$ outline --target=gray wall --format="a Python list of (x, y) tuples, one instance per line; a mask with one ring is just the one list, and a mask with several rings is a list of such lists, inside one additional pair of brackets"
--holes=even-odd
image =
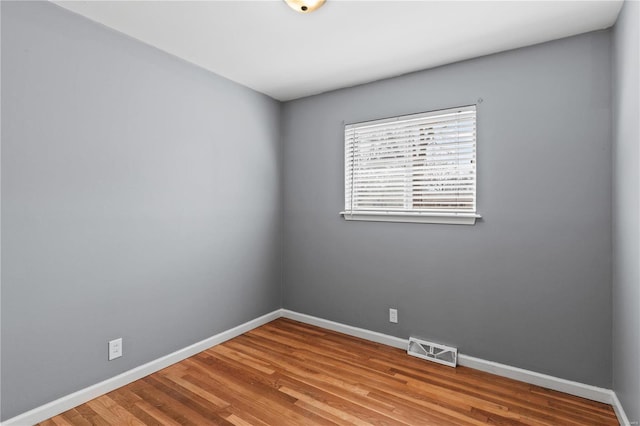
[[(281, 158), (278, 102), (127, 38), (49, 3), (2, 2), (2, 367), (2, 419), (10, 417), (164, 355), (280, 307)], [(107, 340), (124, 337), (124, 357), (107, 362)]]
[[(603, 387), (611, 387), (611, 164), (615, 164), (615, 386), (629, 414), (637, 418), (638, 380), (638, 265), (638, 221), (638, 125), (626, 111), (637, 113), (637, 98), (626, 97), (637, 69), (637, 26), (634, 43), (630, 22), (639, 5), (626, 5), (615, 33), (616, 155), (611, 157), (610, 33), (593, 33), (286, 103), (281, 113), (279, 103), (46, 3), (1, 3), (2, 49), (2, 248), (2, 420), (115, 375), (280, 307), (286, 308), (398, 336), (415, 335), (457, 345), (463, 353)], [(343, 123), (473, 103), (482, 96), (478, 109), (478, 206), (484, 218), (474, 226), (345, 222), (337, 214), (343, 207)], [(124, 358), (106, 362), (107, 340), (124, 337)], [(387, 323), (388, 307), (398, 307), (400, 324)]]
[(634, 1), (625, 1), (618, 21), (613, 32), (613, 110), (614, 114), (613, 163), (614, 167), (613, 184), (613, 251), (614, 255), (613, 282), (613, 386), (631, 422), (640, 420), (640, 230), (639, 224), (640, 212), (640, 107), (639, 63), (640, 39), (640, 4)]
[[(598, 386), (611, 387), (611, 167), (610, 32), (597, 32), (285, 103), (283, 111), (284, 162), (284, 308), (401, 337), (418, 336), (458, 346), (462, 353)], [(478, 106), (478, 207), (484, 219), (474, 226), (421, 224), (346, 222), (337, 214), (344, 208), (343, 121), (352, 122), (468, 104), (481, 97), (485, 101)], [(399, 325), (388, 323), (388, 307), (399, 308)]]

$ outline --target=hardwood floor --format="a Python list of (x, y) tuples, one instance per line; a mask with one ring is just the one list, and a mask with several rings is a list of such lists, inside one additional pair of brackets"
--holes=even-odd
[(46, 421), (42, 425), (298, 425), (566, 425), (617, 425), (616, 416), (610, 406), (485, 373), (464, 367), (450, 368), (408, 356), (404, 351), (282, 318), (93, 400)]

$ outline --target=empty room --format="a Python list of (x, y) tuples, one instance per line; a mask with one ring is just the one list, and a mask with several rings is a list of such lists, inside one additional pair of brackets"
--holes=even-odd
[(4, 1), (0, 1), (1, 67), (0, 423), (5, 426), (53, 425), (639, 425), (640, 418), (640, 2), (636, 0), (552, 1), (379, 1), (314, 0), (196, 1)]

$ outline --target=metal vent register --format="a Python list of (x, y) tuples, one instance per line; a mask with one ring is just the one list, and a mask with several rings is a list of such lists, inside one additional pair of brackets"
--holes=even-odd
[(422, 340), (410, 337), (407, 352), (410, 355), (452, 367), (456, 367), (457, 363), (457, 348), (452, 347), (432, 342)]

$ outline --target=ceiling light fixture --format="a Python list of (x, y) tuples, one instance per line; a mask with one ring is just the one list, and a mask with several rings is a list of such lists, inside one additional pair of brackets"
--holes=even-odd
[(325, 2), (325, 0), (284, 0), (292, 9), (298, 12), (303, 13), (309, 13), (314, 11), (321, 7)]

